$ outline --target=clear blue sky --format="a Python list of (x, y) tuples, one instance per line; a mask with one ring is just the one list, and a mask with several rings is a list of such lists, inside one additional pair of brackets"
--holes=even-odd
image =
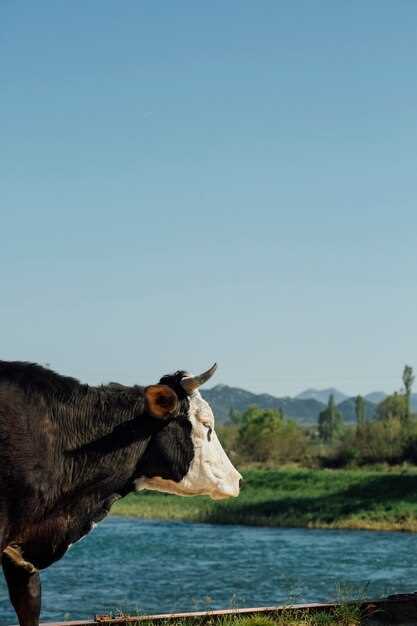
[(221, 368), (213, 381), (281, 395), (295, 393), (308, 386), (334, 385), (349, 393), (398, 389), (403, 363), (417, 366), (417, 4), (414, 0), (292, 1), (171, 2), (90, 0), (29, 2), (4, 0), (0, 4), (0, 191), (1, 358), (39, 361), (91, 383), (113, 380), (128, 383), (153, 383), (162, 373), (180, 368), (200, 370), (217, 360)]

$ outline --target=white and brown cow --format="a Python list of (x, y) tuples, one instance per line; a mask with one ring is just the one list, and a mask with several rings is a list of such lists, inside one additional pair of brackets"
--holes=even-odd
[(227, 457), (215, 433), (213, 413), (197, 389), (214, 374), (215, 366), (200, 376), (193, 376), (183, 371), (163, 377), (158, 384), (145, 387), (113, 384), (97, 387), (88, 386), (35, 364), (0, 361), (0, 556), (11, 599), (21, 626), (38, 626), (41, 600), (39, 571), (62, 557), (70, 545), (88, 533), (95, 524), (107, 515), (114, 501), (132, 491), (147, 489), (183, 495), (208, 495), (217, 500), (238, 495), (240, 476)]

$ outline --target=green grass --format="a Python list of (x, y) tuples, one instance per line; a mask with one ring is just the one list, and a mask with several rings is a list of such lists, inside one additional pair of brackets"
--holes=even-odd
[(152, 492), (133, 493), (114, 505), (111, 514), (118, 515), (212, 523), (226, 523), (282, 527), (339, 528), (386, 530), (402, 530), (417, 531), (417, 469), (404, 469), (399, 468), (388, 471), (367, 470), (265, 469), (251, 469), (244, 472), (245, 484), (238, 498), (215, 502), (205, 497), (185, 498)]
[[(313, 614), (301, 611), (289, 611), (282, 615), (278, 615), (274, 618), (265, 616), (261, 614), (248, 617), (230, 617), (219, 620), (208, 622), (211, 626), (215, 623), (218, 626), (356, 626), (360, 624), (360, 614), (358, 610), (347, 608), (340, 612), (336, 611), (328, 612), (320, 612)], [(188, 622), (174, 622), (170, 621), (163, 625), (151, 624), (147, 626), (188, 626)], [(207, 622), (200, 623), (196, 622), (192, 626), (207, 626)], [(141, 626), (139, 621), (138, 626)]]
[[(288, 609), (282, 613), (278, 613), (273, 617), (262, 614), (247, 616), (227, 616), (222, 618), (214, 617), (202, 620), (198, 618), (191, 620), (183, 620), (179, 619), (175, 621), (171, 619), (157, 622), (145, 621), (130, 622), (131, 626), (243, 626), (360, 626), (361, 622), (361, 612), (359, 607), (354, 605), (341, 605), (328, 611), (316, 611), (312, 612), (299, 609)], [(116, 618), (124, 616), (115, 614)]]
[[(321, 610), (311, 611), (294, 608), (289, 608), (282, 612), (277, 613), (273, 616), (260, 613), (248, 616), (211, 616), (207, 619), (195, 618), (186, 620), (182, 619), (172, 619), (155, 622), (149, 621), (131, 623), (131, 626), (359, 626), (364, 621), (359, 604), (341, 604), (332, 609), (325, 611)], [(376, 623), (388, 625), (383, 620)]]
[(361, 622), (360, 608), (355, 606), (342, 605), (328, 612), (310, 612), (299, 610), (288, 610), (274, 618), (265, 616), (261, 614), (249, 617), (231, 618), (223, 620), (220, 626), (359, 626)]

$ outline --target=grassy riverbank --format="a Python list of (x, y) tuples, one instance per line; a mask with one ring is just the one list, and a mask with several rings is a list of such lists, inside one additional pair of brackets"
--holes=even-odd
[[(248, 617), (227, 617), (220, 620), (214, 620), (209, 623), (219, 626), (361, 626), (362, 623), (365, 624), (365, 620), (361, 620), (361, 616), (359, 608), (354, 606), (341, 606), (331, 611), (311, 613), (306, 611), (298, 610), (289, 610), (274, 617), (268, 617), (261, 614)], [(182, 621), (166, 621), (162, 626), (188, 626), (189, 622)], [(192, 626), (206, 626), (207, 622), (195, 620)], [(374, 626), (388, 624), (379, 621), (373, 622)], [(155, 622), (147, 626), (161, 626)], [(132, 626), (141, 626), (141, 622), (138, 622)]]
[(130, 495), (116, 504), (112, 509), (112, 514), (118, 515), (212, 523), (230, 523), (279, 527), (331, 528), (417, 531), (417, 469), (398, 469), (379, 471), (374, 470), (254, 469), (243, 472), (245, 483), (239, 498), (216, 502), (204, 497), (183, 498), (152, 492), (144, 492)]

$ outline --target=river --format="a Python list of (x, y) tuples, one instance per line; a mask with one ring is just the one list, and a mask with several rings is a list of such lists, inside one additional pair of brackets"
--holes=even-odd
[[(43, 603), (42, 620), (46, 621), (92, 617), (95, 613), (118, 612), (166, 612), (184, 610), (204, 610), (210, 608), (272, 605), (292, 601), (320, 601), (348, 595), (374, 597), (396, 592), (417, 590), (417, 536), (413, 534), (362, 531), (286, 529), (149, 521), (113, 517), (105, 520), (87, 537), (72, 547), (63, 559), (43, 572)], [(5, 584), (0, 580), (0, 625), (16, 623), (15, 615), (9, 607)]]

